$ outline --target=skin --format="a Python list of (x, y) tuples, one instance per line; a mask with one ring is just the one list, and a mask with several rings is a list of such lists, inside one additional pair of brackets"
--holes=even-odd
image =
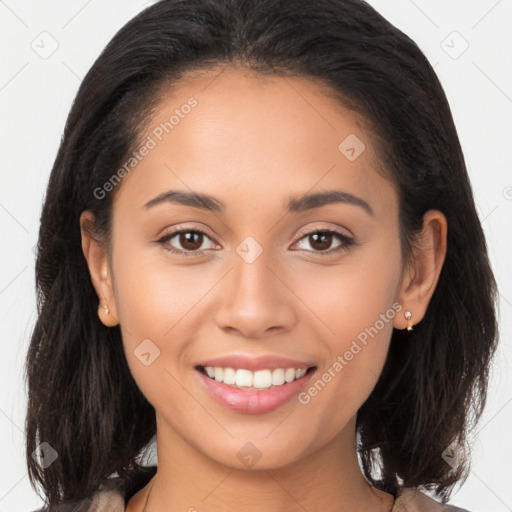
[[(111, 311), (98, 307), (99, 318), (108, 327), (120, 323), (127, 361), (139, 387), (156, 411), (158, 468), (157, 476), (128, 502), (128, 512), (142, 511), (152, 484), (147, 510), (153, 512), (234, 510), (275, 512), (313, 510), (390, 511), (394, 496), (374, 489), (361, 474), (356, 455), (355, 414), (374, 388), (385, 362), (393, 328), (406, 329), (405, 309), (411, 311), (414, 325), (422, 320), (437, 283), (446, 252), (446, 218), (438, 211), (429, 211), (424, 218), (423, 238), (414, 248), (412, 261), (406, 265), (400, 249), (397, 194), (394, 185), (376, 170), (379, 163), (363, 119), (339, 106), (315, 81), (303, 78), (263, 77), (231, 67), (221, 72), (213, 70), (187, 77), (163, 97), (144, 137), (193, 96), (199, 102), (126, 177), (115, 193), (111, 253), (90, 235), (94, 216), (87, 210), (81, 215), (82, 245), (99, 302)], [(194, 366), (204, 359), (238, 353), (254, 356), (274, 354), (315, 363), (318, 376), (327, 371), (360, 334), (396, 303), (403, 307), (307, 405), (294, 399), (273, 411), (257, 415), (235, 412), (214, 401), (202, 386)], [(298, 213), (286, 213), (288, 198), (333, 189), (346, 191), (368, 202), (374, 214), (354, 204), (336, 203)], [(211, 194), (227, 205), (223, 214), (168, 202), (145, 210), (144, 204), (169, 189)], [(166, 244), (184, 252), (192, 246), (198, 255), (186, 256), (169, 253), (157, 240), (179, 225), (190, 230), (203, 229), (208, 235), (185, 246), (177, 235)], [(321, 243), (303, 233), (313, 233), (330, 228), (355, 239), (357, 243), (338, 253), (332, 252), (343, 243), (334, 236), (322, 251)], [(139, 343), (148, 338), (160, 349), (160, 356), (147, 367), (133, 354)], [(349, 134), (355, 134), (367, 148), (352, 162), (337, 147)], [(247, 263), (235, 250), (248, 235), (264, 250), (253, 263)], [(262, 458), (250, 469), (236, 455), (249, 441), (257, 447)]]

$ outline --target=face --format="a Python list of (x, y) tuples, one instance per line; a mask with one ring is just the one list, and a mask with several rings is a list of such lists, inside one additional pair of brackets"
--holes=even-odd
[[(363, 122), (332, 99), (312, 80), (293, 78), (264, 78), (234, 70), (210, 72), (183, 81), (163, 98), (142, 139), (147, 147), (135, 168), (129, 170), (115, 192), (110, 273), (112, 290), (102, 290), (112, 314), (120, 323), (127, 360), (138, 386), (156, 410), (159, 438), (177, 439), (195, 452), (232, 467), (245, 467), (244, 454), (261, 456), (257, 466), (270, 468), (292, 463), (353, 432), (355, 414), (374, 388), (385, 362), (392, 329), (401, 308), (397, 303), (404, 272), (400, 247), (397, 194), (391, 182), (376, 171), (379, 162)], [(211, 198), (199, 200), (186, 196), (195, 192)], [(250, 383), (263, 389), (238, 389)]]

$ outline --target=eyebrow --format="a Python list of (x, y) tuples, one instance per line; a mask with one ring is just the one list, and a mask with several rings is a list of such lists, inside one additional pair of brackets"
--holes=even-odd
[[(341, 203), (353, 205), (360, 207), (370, 215), (374, 217), (374, 212), (370, 205), (364, 200), (350, 193), (339, 190), (332, 190), (330, 191), (322, 192), (304, 195), (298, 198), (290, 198), (287, 207), (289, 213), (299, 213), (308, 210), (322, 207), (330, 204)], [(171, 190), (157, 196), (144, 204), (144, 208), (148, 209), (162, 203), (175, 203), (193, 207), (209, 211), (222, 212), (226, 211), (226, 206), (223, 202), (212, 196), (202, 193)]]

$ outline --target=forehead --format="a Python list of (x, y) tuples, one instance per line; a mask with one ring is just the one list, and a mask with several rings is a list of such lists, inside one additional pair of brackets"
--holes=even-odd
[(312, 189), (347, 188), (349, 192), (364, 196), (370, 202), (378, 197), (388, 203), (394, 201), (392, 186), (376, 171), (380, 164), (371, 141), (371, 134), (363, 117), (343, 107), (334, 97), (333, 91), (316, 81), (302, 77), (276, 76), (262, 76), (251, 71), (227, 68), (188, 74), (167, 89), (162, 88), (159, 103), (140, 140), (152, 146), (125, 180), (129, 193), (141, 196), (140, 203), (162, 192), (164, 187), (188, 189), (220, 196), (233, 191), (237, 199), (250, 197), (256, 200), (273, 197), (280, 208), (284, 205), (283, 198), (302, 194)]

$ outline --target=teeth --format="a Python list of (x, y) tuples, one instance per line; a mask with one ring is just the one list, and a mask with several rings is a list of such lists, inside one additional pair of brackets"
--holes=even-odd
[(216, 381), (223, 381), (223, 369), (221, 368), (216, 367), (215, 369), (214, 367), (214, 377)]
[(253, 377), (253, 387), (260, 389), (269, 388), (272, 384), (272, 372), (269, 370), (262, 370), (254, 372)]
[(246, 369), (239, 369), (215, 367), (204, 367), (205, 371), (208, 376), (218, 382), (222, 382), (227, 385), (240, 388), (265, 389), (289, 383), (304, 376), (308, 369), (283, 368), (259, 370), (254, 372)]
[(273, 370), (272, 375), (272, 385), (280, 385), (284, 384), (285, 380), (285, 370), (284, 370), (280, 368), (278, 369)]
[[(238, 369), (236, 372), (236, 386), (239, 387), (251, 387), (253, 384), (253, 375), (251, 371), (243, 369)], [(224, 369), (221, 368), (220, 371), (224, 373)]]
[(307, 369), (297, 369), (295, 372), (295, 378), (298, 379), (305, 375)]
[(232, 368), (225, 368), (224, 371), (223, 378), (223, 382), (228, 385), (234, 385), (236, 382), (236, 373), (234, 369)]
[(292, 368), (288, 368), (285, 372), (284, 377), (286, 382), (289, 383), (295, 380), (295, 370)]

